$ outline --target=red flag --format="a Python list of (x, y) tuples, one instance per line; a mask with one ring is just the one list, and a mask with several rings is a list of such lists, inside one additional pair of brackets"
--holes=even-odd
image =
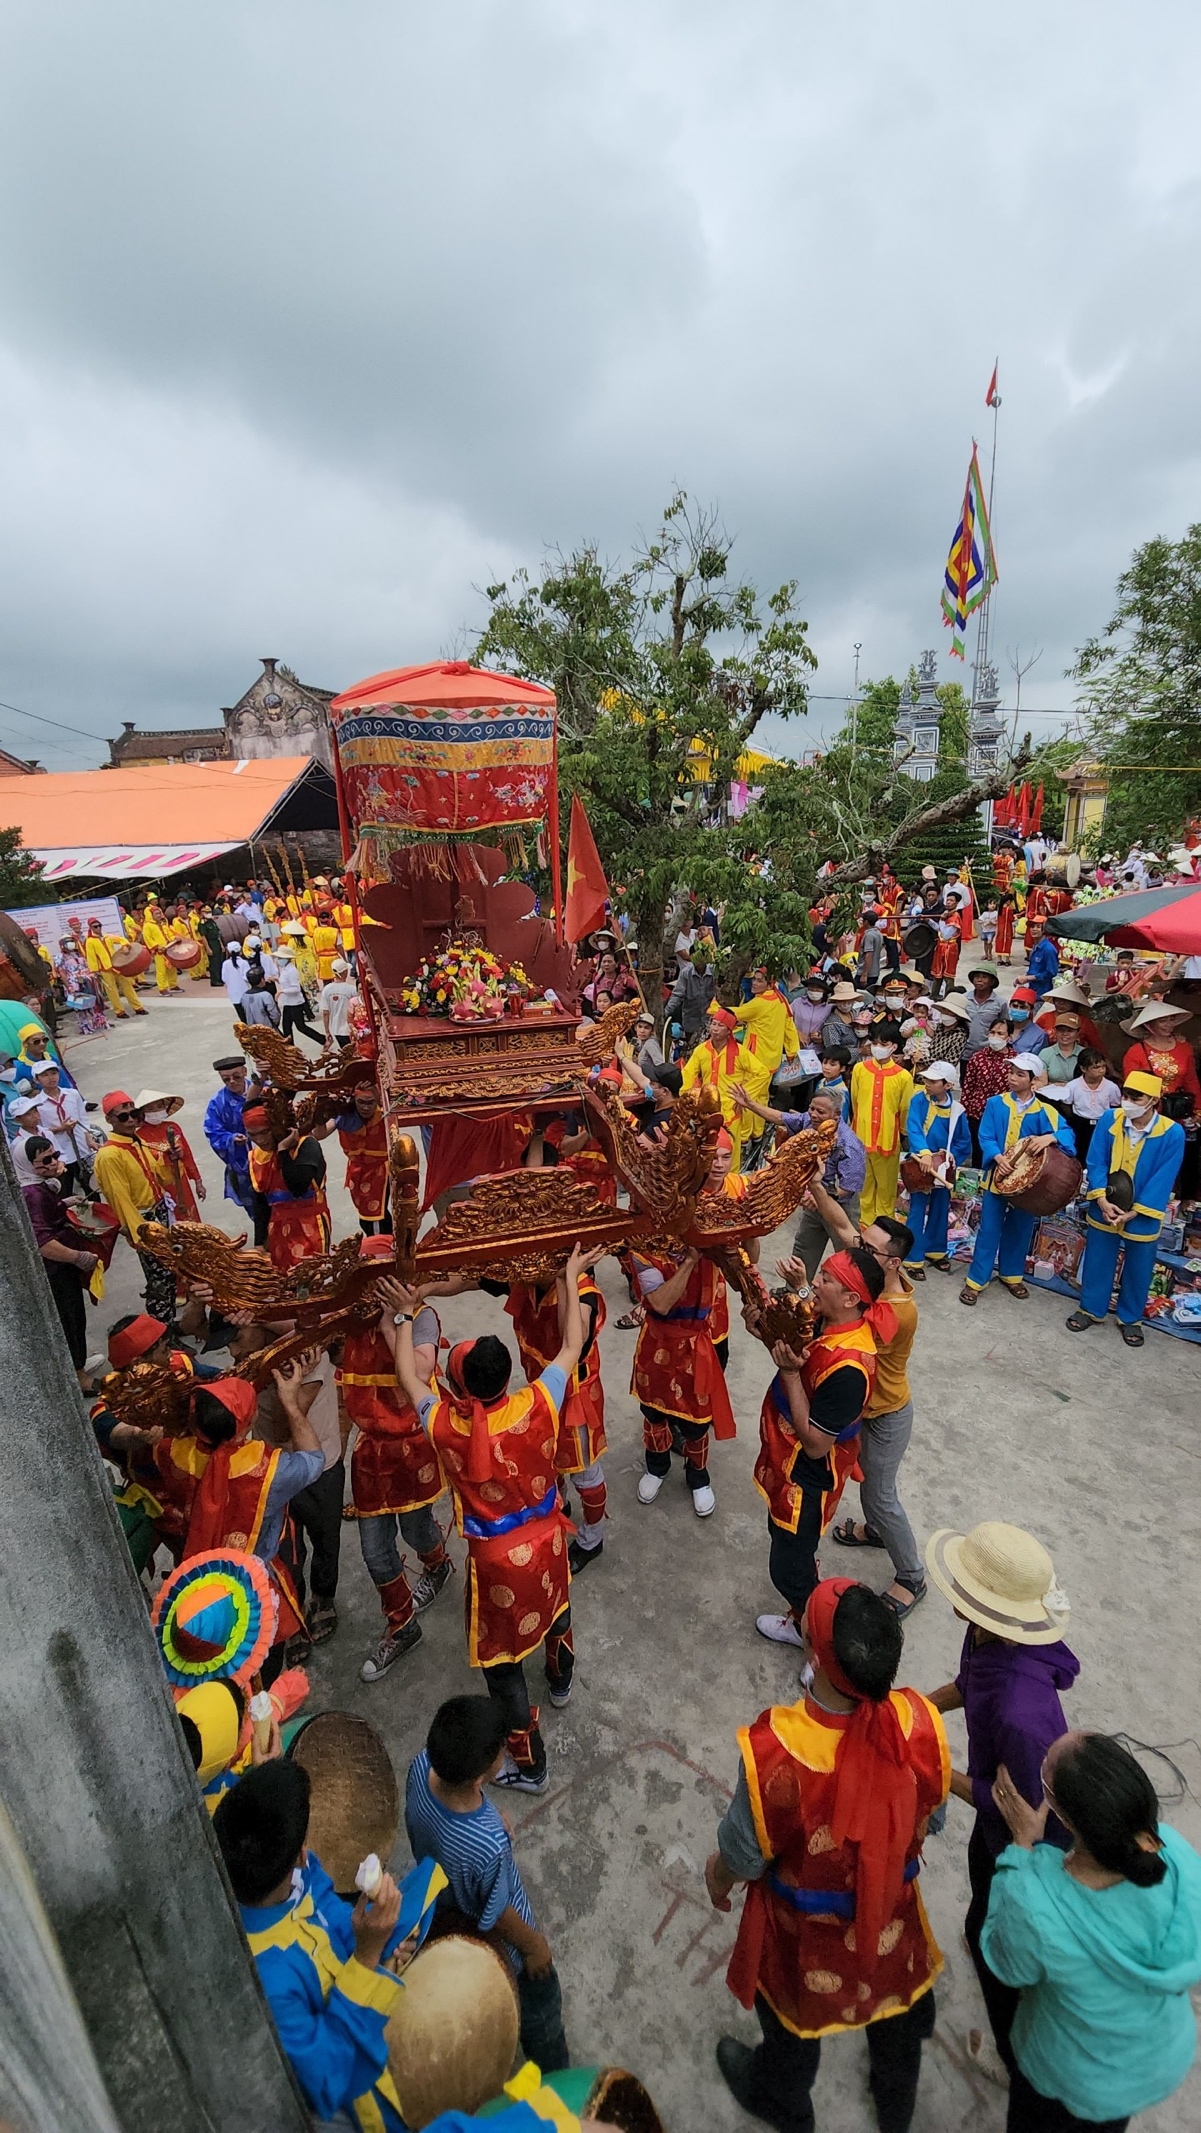
[(566, 940), (573, 945), (604, 925), (610, 894), (603, 868), (588, 819), (578, 794), (572, 798), (569, 836), (565, 917)]
[(1040, 834), (1044, 799), (1044, 787), (1041, 782), (1034, 800), (1031, 818), (1031, 833), (1035, 835)]
[(1000, 404), (1000, 397), (998, 391), (998, 377), (999, 361), (994, 368), (986, 396), (986, 407), (997, 408)]
[(1017, 824), (1020, 835), (1024, 838), (1029, 836), (1032, 799), (1029, 782), (1023, 782), (1018, 797), (1018, 820)]

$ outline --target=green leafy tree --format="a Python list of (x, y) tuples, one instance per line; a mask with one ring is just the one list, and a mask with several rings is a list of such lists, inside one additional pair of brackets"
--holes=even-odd
[(0, 908), (19, 908), (46, 901), (47, 892), (43, 879), (44, 863), (21, 846), (21, 831), (15, 828), (0, 829)]
[(1118, 582), (1116, 607), (1104, 630), (1081, 647), (1071, 673), (1081, 685), (1079, 699), (1088, 719), (1090, 745), (1100, 763), (1113, 766), (1103, 832), (1104, 846), (1124, 851), (1136, 838), (1163, 851), (1166, 845), (1178, 841), (1185, 822), (1201, 810), (1201, 524), (1193, 524), (1176, 543), (1158, 536), (1139, 547)]
[(723, 960), (730, 974), (765, 956), (780, 968), (803, 954), (806, 937), (805, 905), (791, 883), (755, 865), (754, 824), (729, 821), (725, 801), (740, 758), (767, 712), (789, 719), (806, 711), (808, 672), (817, 664), (795, 604), (795, 583), (786, 583), (766, 597), (731, 573), (731, 543), (716, 515), (676, 493), (653, 540), (621, 567), (604, 562), (594, 545), (553, 555), (537, 580), (525, 570), (485, 590), (492, 611), (476, 648), (476, 660), (519, 672), (554, 688), (560, 704), (559, 767), (565, 837), (570, 796), (581, 793), (611, 886), (629, 913), (650, 1001), (688, 899), (692, 895), (723, 904)]

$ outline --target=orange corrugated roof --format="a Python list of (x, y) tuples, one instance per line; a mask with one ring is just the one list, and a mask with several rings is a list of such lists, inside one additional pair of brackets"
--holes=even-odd
[(186, 764), (151, 764), (107, 769), (0, 778), (0, 826), (19, 828), (23, 847), (41, 852), (76, 847), (98, 840), (144, 846), (156, 842), (238, 845), (253, 836), (314, 759), (302, 756)]

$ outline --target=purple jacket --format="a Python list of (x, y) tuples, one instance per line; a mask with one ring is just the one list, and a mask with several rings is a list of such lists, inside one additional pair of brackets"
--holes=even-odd
[[(1041, 1766), (1048, 1748), (1070, 1728), (1060, 1701), (1060, 1692), (1073, 1686), (1080, 1663), (1063, 1641), (1037, 1647), (993, 1641), (975, 1645), (973, 1627), (967, 1627), (956, 1685), (963, 1697), (968, 1739), (968, 1770), (981, 1831), (994, 1858), (1011, 1842), (1009, 1832), (992, 1799), (991, 1786), (1002, 1762), (1032, 1808), (1042, 1804)], [(1053, 1813), (1048, 1819), (1045, 1840), (1067, 1850), (1071, 1839)]]

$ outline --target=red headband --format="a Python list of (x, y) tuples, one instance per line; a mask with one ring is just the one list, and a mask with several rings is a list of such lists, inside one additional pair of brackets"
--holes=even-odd
[(837, 1692), (860, 1701), (861, 1694), (844, 1674), (835, 1655), (833, 1640), (833, 1621), (840, 1597), (857, 1582), (849, 1578), (825, 1578), (815, 1587), (808, 1600), (805, 1616), (808, 1638), (818, 1665)]
[(271, 1129), (266, 1107), (260, 1104), (254, 1104), (244, 1108), (242, 1116), (243, 1125), (251, 1132), (260, 1132)]
[(892, 1307), (881, 1297), (874, 1301), (862, 1273), (848, 1251), (843, 1250), (834, 1254), (826, 1261), (824, 1270), (850, 1291), (864, 1305), (863, 1316), (877, 1342), (878, 1347), (886, 1346), (895, 1336), (897, 1329), (897, 1319)]
[(490, 1437), (485, 1404), (467, 1390), (462, 1375), (463, 1362), (475, 1345), (474, 1340), (464, 1340), (452, 1346), (447, 1359), (446, 1376), (456, 1411), (463, 1416), (470, 1415), (471, 1425), (466, 1468), (468, 1480), (477, 1483), (487, 1480), (491, 1476)]
[(114, 1369), (124, 1368), (136, 1361), (160, 1340), (168, 1331), (167, 1325), (153, 1316), (143, 1313), (133, 1319), (131, 1323), (108, 1338), (108, 1359)]

